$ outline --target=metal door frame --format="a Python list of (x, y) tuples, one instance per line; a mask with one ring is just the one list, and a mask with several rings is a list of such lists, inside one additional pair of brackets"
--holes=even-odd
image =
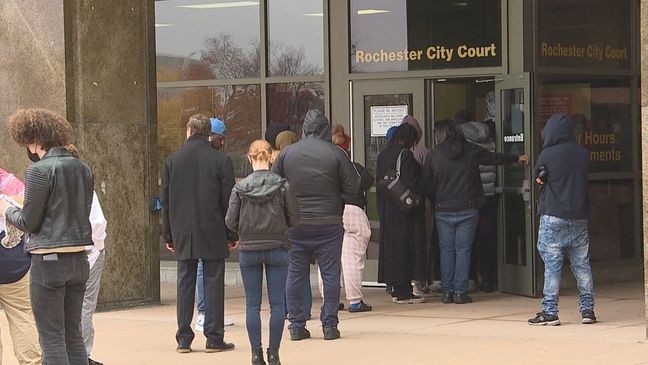
[[(536, 266), (537, 255), (535, 246), (536, 234), (535, 190), (533, 187), (532, 164), (534, 160), (533, 141), (533, 112), (532, 103), (533, 99), (532, 92), (532, 77), (530, 73), (519, 73), (521, 74), (504, 75), (501, 80), (497, 80), (495, 87), (496, 99), (497, 134), (498, 138), (496, 144), (498, 153), (503, 150), (502, 123), (502, 90), (524, 89), (524, 148), (531, 161), (526, 168), (525, 177), (529, 183), (528, 190), (525, 185), (519, 194), (529, 194), (528, 198), (526, 220), (526, 266), (506, 264), (505, 259), (505, 228), (506, 222), (504, 218), (505, 196), (502, 195), (499, 204), (499, 212), (498, 235), (500, 243), (498, 247), (499, 285), (500, 291), (508, 293), (535, 297), (538, 292), (536, 281), (537, 264)], [(498, 167), (498, 187), (503, 187), (503, 167)]]

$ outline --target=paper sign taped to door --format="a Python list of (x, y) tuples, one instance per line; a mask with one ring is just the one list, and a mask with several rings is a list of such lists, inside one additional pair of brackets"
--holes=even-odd
[(397, 105), (395, 106), (373, 106), (370, 108), (371, 124), (371, 137), (384, 137), (390, 127), (400, 125), (404, 117), (408, 114), (408, 105)]

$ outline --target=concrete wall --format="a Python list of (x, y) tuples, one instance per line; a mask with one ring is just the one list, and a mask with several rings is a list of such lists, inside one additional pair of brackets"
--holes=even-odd
[(76, 141), (83, 159), (89, 163), (95, 174), (96, 189), (108, 222), (107, 259), (100, 294), (100, 306), (111, 308), (159, 301), (159, 254), (157, 243), (158, 217), (150, 213), (150, 200), (158, 191), (155, 159), (156, 139), (155, 57), (153, 0), (78, 1), (74, 0), (8, 0), (0, 2), (0, 158), (0, 166), (22, 176), (28, 161), (25, 151), (14, 144), (6, 133), (6, 120), (16, 109), (24, 107), (39, 107), (51, 109), (68, 117), (76, 132)]

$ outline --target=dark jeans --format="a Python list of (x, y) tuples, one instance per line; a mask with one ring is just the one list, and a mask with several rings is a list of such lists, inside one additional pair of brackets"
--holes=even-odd
[(444, 292), (451, 293), (464, 294), (468, 292), (468, 280), (470, 268), (471, 256), (471, 250), (475, 235), (479, 213), (479, 209), (471, 209), (457, 212), (436, 212), (436, 225), (438, 230), (441, 254), (441, 267), (442, 287)]
[(253, 349), (262, 347), (261, 334), (261, 318), (260, 314), (262, 299), (263, 273), (265, 268), (268, 296), (270, 307), (270, 325), (269, 348), (278, 349), (280, 345), (285, 321), (285, 293), (288, 268), (288, 255), (285, 248), (278, 248), (273, 250), (261, 251), (240, 251), (239, 260), (246, 298), (246, 326), (250, 343)]
[[(204, 271), (204, 284), (205, 312), (204, 333), (208, 343), (217, 343), (223, 341), (224, 333), (224, 271), (225, 265), (223, 260), (212, 260), (202, 259)], [(178, 330), (176, 336), (177, 343), (189, 347), (195, 336), (191, 328), (191, 322), (193, 317), (198, 259), (177, 260), (177, 316)]]
[(291, 323), (289, 328), (305, 328), (306, 320), (304, 305), (304, 290), (305, 282), (309, 276), (311, 259), (314, 255), (320, 268), (324, 289), (324, 301), (320, 317), (323, 326), (335, 326), (339, 323), (338, 315), (340, 292), (340, 273), (342, 244), (344, 232), (342, 224), (336, 225), (308, 225), (302, 224), (289, 229), (289, 238), (291, 245), (289, 252), (289, 264), (287, 284), (287, 295), (289, 319)]
[(88, 365), (88, 359), (81, 329), (81, 316), (86, 285), (89, 275), (89, 265), (85, 252), (41, 255), (34, 254), (32, 258), (30, 286), (31, 302), (42, 349), (42, 364), (47, 365)]

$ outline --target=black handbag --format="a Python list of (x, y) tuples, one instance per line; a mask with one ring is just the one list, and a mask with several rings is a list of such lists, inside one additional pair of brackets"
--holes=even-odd
[(402, 150), (398, 156), (396, 164), (396, 169), (389, 172), (378, 182), (377, 187), (378, 190), (388, 196), (391, 201), (396, 205), (401, 212), (405, 213), (409, 213), (421, 204), (421, 196), (412, 191), (403, 184), (400, 180), (400, 171), (402, 155), (405, 150)]

